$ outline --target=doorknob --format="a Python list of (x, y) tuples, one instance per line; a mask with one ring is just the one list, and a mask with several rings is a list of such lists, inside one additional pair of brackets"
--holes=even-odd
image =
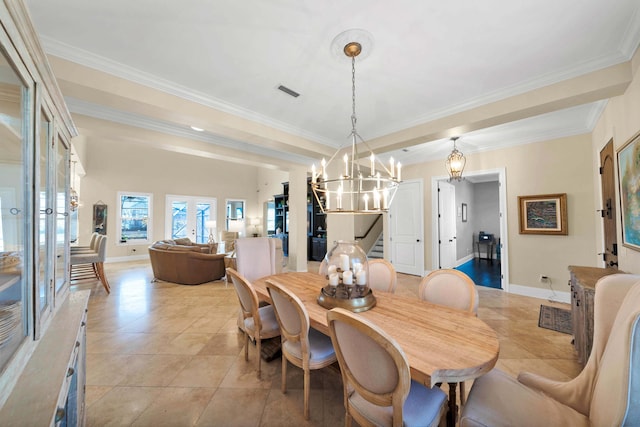
[(416, 239), (416, 242), (420, 243), (418, 242), (422, 241), (420, 239)]

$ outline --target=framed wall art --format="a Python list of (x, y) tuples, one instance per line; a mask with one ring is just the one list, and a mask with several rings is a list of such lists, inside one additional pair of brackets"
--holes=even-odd
[(93, 231), (103, 235), (107, 235), (107, 205), (100, 201), (93, 205)]
[(566, 193), (525, 196), (518, 196), (520, 234), (568, 235), (567, 218), (567, 197)]
[(620, 188), (620, 206), (622, 229), (622, 244), (627, 247), (640, 251), (640, 132), (633, 137), (618, 151), (618, 169)]
[(466, 203), (462, 203), (461, 208), (461, 221), (463, 222), (467, 222), (468, 220), (467, 204)]

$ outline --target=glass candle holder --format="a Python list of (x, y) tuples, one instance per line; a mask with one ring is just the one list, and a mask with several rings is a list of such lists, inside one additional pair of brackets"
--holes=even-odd
[(356, 241), (338, 241), (326, 255), (325, 260), (327, 265), (326, 284), (322, 289), (318, 298), (318, 303), (325, 308), (341, 307), (356, 312), (368, 310), (375, 305), (375, 299), (369, 285), (369, 275), (367, 258), (366, 254)]

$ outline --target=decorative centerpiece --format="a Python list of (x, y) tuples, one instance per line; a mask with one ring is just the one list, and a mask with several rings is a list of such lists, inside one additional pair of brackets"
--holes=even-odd
[(338, 241), (335, 246), (325, 255), (326, 271), (320, 273), (326, 275), (327, 283), (321, 290), (317, 300), (320, 305), (328, 309), (339, 307), (355, 312), (360, 312), (368, 310), (375, 306), (376, 300), (369, 286), (369, 274), (366, 254), (355, 241)]

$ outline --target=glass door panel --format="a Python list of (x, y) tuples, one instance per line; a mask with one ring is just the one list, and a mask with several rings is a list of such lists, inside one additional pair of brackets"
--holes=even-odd
[(51, 300), (54, 276), (53, 275), (53, 256), (54, 246), (52, 241), (54, 221), (54, 205), (53, 188), (55, 160), (54, 143), (52, 136), (52, 122), (47, 111), (41, 110), (38, 144), (38, 161), (35, 166), (39, 168), (38, 204), (36, 208), (39, 212), (39, 218), (37, 232), (38, 240), (37, 244), (38, 248), (36, 263), (38, 267), (37, 277), (36, 314), (37, 318), (36, 325), (36, 339), (39, 335), (39, 326), (46, 318), (51, 309)]
[(66, 272), (67, 260), (67, 255), (65, 243), (67, 241), (68, 225), (68, 216), (69, 206), (67, 194), (68, 180), (69, 151), (67, 146), (61, 136), (58, 136), (56, 143), (55, 172), (56, 179), (55, 190), (55, 223), (55, 289), (56, 293), (61, 293), (67, 283), (67, 276)]
[(199, 197), (183, 196), (167, 196), (167, 207), (166, 211), (172, 213), (166, 222), (166, 227), (170, 235), (166, 238), (175, 239), (188, 237), (192, 242), (199, 243), (207, 243), (209, 238), (209, 233), (216, 234), (213, 229), (216, 217), (216, 199)]
[(32, 240), (28, 238), (31, 224), (28, 220), (33, 210), (33, 204), (30, 178), (33, 174), (33, 170), (29, 170), (28, 165), (33, 146), (29, 145), (30, 139), (26, 136), (30, 133), (29, 107), (32, 95), (11, 66), (4, 54), (0, 54), (0, 308), (0, 370), (1, 372), (28, 334), (29, 301), (27, 293), (32, 283), (27, 273), (31, 267), (31, 258), (24, 255), (29, 253)]

